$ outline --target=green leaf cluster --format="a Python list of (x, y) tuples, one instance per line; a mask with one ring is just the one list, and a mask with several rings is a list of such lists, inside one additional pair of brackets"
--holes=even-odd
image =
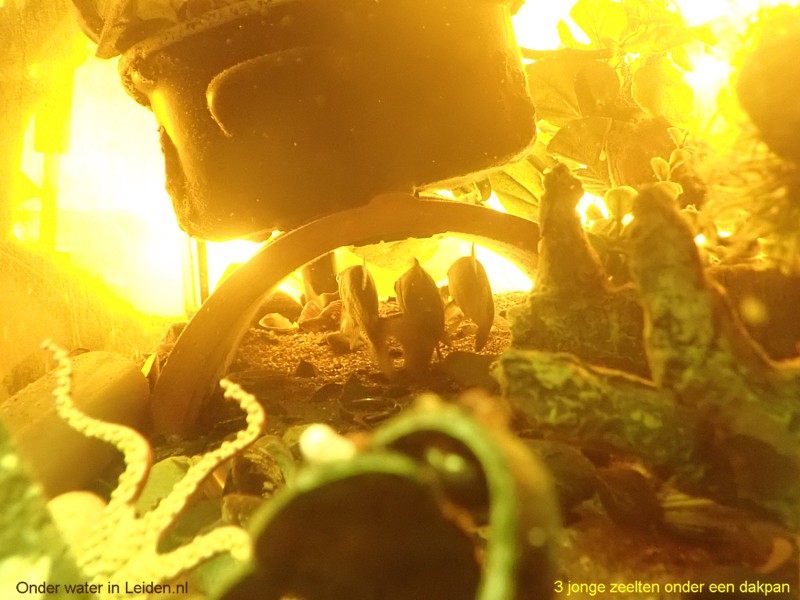
[(635, 101), (648, 115), (665, 117), (673, 125), (685, 127), (692, 123), (694, 110), (694, 93), (684, 78), (685, 72), (694, 70), (687, 48), (693, 45), (714, 43), (709, 27), (689, 27), (676, 9), (665, 0), (579, 0), (570, 11), (571, 19), (589, 36), (590, 44), (584, 45), (576, 41), (565, 22), (560, 23), (559, 32), (562, 43), (568, 48), (605, 48), (613, 50)]
[[(542, 172), (559, 160), (571, 166), (589, 192), (602, 197), (609, 190), (622, 186), (636, 188), (663, 180), (678, 181), (677, 172), (670, 167), (674, 159), (689, 172), (693, 157), (682, 147), (686, 133), (675, 134), (676, 127), (686, 132), (694, 126), (695, 96), (684, 75), (693, 68), (687, 48), (713, 42), (708, 27), (689, 27), (672, 4), (664, 0), (578, 0), (569, 12), (572, 21), (588, 36), (589, 43), (579, 42), (565, 21), (559, 22), (558, 29), (563, 48), (552, 51), (523, 50), (524, 56), (533, 59), (526, 67), (529, 89), (536, 108), (539, 135), (531, 155), (524, 160), (508, 166), (489, 178), (492, 188), (509, 212), (535, 218), (542, 191)], [(680, 149), (679, 160), (672, 154)]]
[[(588, 47), (599, 47), (614, 48), (620, 53), (654, 54), (668, 52), (676, 54), (676, 62), (688, 64), (682, 48), (688, 43), (698, 40), (710, 42), (712, 38), (705, 27), (688, 27), (673, 3), (662, 0), (578, 0), (569, 13), (574, 23), (586, 33), (590, 40)], [(559, 25), (560, 38), (564, 46), (570, 48), (587, 48), (576, 40), (563, 20)]]

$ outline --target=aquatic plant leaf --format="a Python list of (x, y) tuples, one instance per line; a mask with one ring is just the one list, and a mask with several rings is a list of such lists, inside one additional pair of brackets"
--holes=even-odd
[(493, 190), (503, 208), (510, 213), (519, 216), (535, 220), (538, 214), (538, 197), (533, 195), (524, 185), (507, 172), (500, 171), (490, 175)]
[(603, 46), (603, 40), (621, 40), (628, 23), (627, 15), (622, 3), (609, 0), (579, 0), (572, 8), (569, 13), (574, 22), (590, 37), (595, 44)]
[(557, 54), (537, 61), (525, 66), (531, 95), (536, 108), (537, 119), (543, 119), (557, 126), (561, 126), (581, 116), (580, 108), (575, 89), (576, 75), (592, 60), (581, 56)]
[(576, 95), (582, 115), (587, 116), (602, 115), (607, 112), (607, 108), (617, 96), (620, 90), (620, 81), (616, 70), (607, 63), (600, 61), (591, 61), (577, 73), (575, 84)]
[(634, 72), (632, 86), (632, 94), (637, 103), (650, 115), (664, 117), (670, 124), (681, 127), (687, 127), (691, 125), (694, 118), (694, 93), (692, 88), (685, 80), (683, 71), (669, 58), (663, 54), (640, 59), (634, 66)]
[(676, 146), (668, 132), (669, 122), (662, 117), (645, 118), (633, 123), (619, 120), (613, 120), (607, 136), (606, 153), (613, 185), (626, 185), (635, 187), (646, 184), (655, 183), (657, 179), (651, 163), (652, 158), (658, 156), (667, 160)]
[(611, 189), (604, 195), (604, 200), (612, 218), (617, 221), (621, 221), (624, 216), (631, 212), (634, 200), (637, 195), (637, 191), (633, 188), (629, 186), (620, 186)]
[(547, 148), (551, 153), (577, 162), (584, 165), (595, 166), (599, 163), (606, 141), (606, 137), (611, 126), (612, 119), (607, 117), (589, 117), (572, 121), (563, 126), (553, 137)]
[(512, 214), (537, 221), (539, 200), (544, 191), (542, 176), (542, 171), (552, 159), (547, 155), (543, 144), (539, 140), (531, 154), (523, 160), (508, 164), (501, 170), (488, 175), (492, 190), (504, 208)]

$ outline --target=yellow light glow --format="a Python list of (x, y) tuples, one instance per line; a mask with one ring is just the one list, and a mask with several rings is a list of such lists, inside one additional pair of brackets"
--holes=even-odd
[(41, 212), (41, 200), (37, 198), (32, 198), (18, 204), (15, 208), (13, 214), (12, 234), (22, 243), (34, 245), (39, 243), (40, 236), (39, 225), (39, 216)]
[[(492, 286), (492, 290), (495, 294), (515, 291), (529, 291), (533, 285), (531, 279), (520, 269), (512, 262), (500, 255), (488, 249), (476, 244), (475, 249), (476, 258), (482, 263), (489, 277)], [(465, 247), (465, 252), (468, 251)]]
[[(529, 291), (532, 287), (532, 280), (512, 262), (500, 255), (488, 249), (476, 244), (475, 247), (476, 257), (483, 265), (489, 275), (494, 293), (502, 293), (514, 291)], [(508, 213), (493, 190), (485, 205), (499, 212)], [(462, 245), (462, 251), (466, 253), (472, 249)]]
[[(222, 281), (227, 270), (233, 265), (241, 264), (249, 260), (264, 244), (245, 240), (232, 240), (225, 242), (206, 242), (207, 272), (210, 291), (214, 291)], [(276, 287), (282, 291), (299, 300), (304, 291), (300, 272), (298, 271), (289, 276)], [(279, 232), (275, 231), (271, 237), (275, 237)]]
[[(167, 316), (182, 316), (184, 307), (181, 261), (181, 248), (185, 238), (178, 228), (164, 184), (164, 168), (156, 125), (151, 114), (128, 98), (120, 84), (115, 62), (90, 59), (76, 70), (69, 150), (61, 156), (57, 187), (56, 249), (69, 254), (70, 264), (102, 279), (142, 312)], [(13, 230), (27, 239), (37, 238), (41, 204), (26, 203), (17, 208)], [(33, 148), (32, 128), (28, 128), (21, 167), (35, 185), (42, 184), (44, 157)]]
[(701, 233), (696, 236), (695, 236), (694, 240), (697, 246), (705, 246), (707, 243), (707, 239), (705, 235)]
[(728, 80), (733, 72), (733, 68), (728, 61), (722, 57), (709, 54), (705, 54), (694, 60), (693, 70), (685, 74), (686, 79), (695, 90), (714, 89), (718, 91)]
[[(493, 293), (498, 294), (516, 291), (529, 291), (532, 287), (532, 281), (525, 273), (510, 260), (486, 247), (475, 244), (475, 257), (485, 268)], [(446, 273), (453, 262), (464, 256), (469, 256), (472, 250), (472, 242), (459, 238), (448, 236), (442, 240), (435, 255), (422, 265), (432, 275), (439, 285), (444, 285), (447, 281)], [(401, 273), (390, 273), (392, 283)]]
[(581, 218), (581, 223), (585, 226), (590, 225), (593, 221), (589, 212), (592, 206), (602, 214), (603, 218), (609, 218), (610, 214), (608, 209), (603, 199), (602, 198), (586, 192), (580, 200), (576, 209)]
[(679, 7), (682, 15), (689, 25), (697, 25), (702, 24), (729, 13), (731, 8), (732, 0), (708, 0), (696, 1), (680, 0), (676, 3)]
[(716, 113), (716, 105), (718, 94), (727, 85), (734, 70), (727, 57), (708, 52), (698, 55), (690, 55), (693, 61), (693, 70), (685, 73), (684, 77), (694, 90), (696, 110), (698, 114), (712, 116)]
[(451, 190), (447, 189), (437, 189), (433, 191), (434, 195), (442, 198), (455, 199), (455, 194)]
[(676, 3), (688, 25), (699, 25), (721, 17), (744, 18), (762, 8), (774, 7), (783, 4), (792, 4), (784, 0), (677, 0)]
[(486, 203), (487, 206), (499, 212), (505, 213), (509, 212), (507, 210), (500, 201), (493, 190)]
[(35, 244), (38, 238), (31, 238), (28, 231), (22, 223), (14, 223), (12, 226), (12, 234), (20, 241), (26, 243)]
[(232, 240), (224, 242), (207, 242), (206, 246), (207, 252), (207, 262), (209, 286), (212, 291), (217, 287), (223, 275), (228, 267), (232, 264), (241, 263), (245, 262), (255, 254), (262, 245), (262, 244), (245, 240)]
[(558, 22), (564, 20), (575, 38), (582, 43), (588, 43), (589, 39), (583, 31), (576, 27), (569, 17), (569, 12), (576, 0), (554, 0), (547, 2), (527, 1), (512, 19), (516, 40), (520, 46), (540, 50), (558, 49), (561, 45), (557, 30)]

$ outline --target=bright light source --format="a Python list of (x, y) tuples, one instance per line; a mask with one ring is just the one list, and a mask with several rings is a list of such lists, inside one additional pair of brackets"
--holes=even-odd
[(709, 54), (705, 54), (694, 60), (694, 67), (692, 71), (686, 73), (686, 79), (696, 91), (705, 88), (720, 88), (729, 79), (733, 71), (733, 67), (725, 59)]
[[(178, 228), (164, 184), (164, 168), (156, 125), (149, 111), (131, 101), (121, 87), (115, 61), (89, 59), (75, 71), (69, 152), (60, 156), (57, 182), (58, 210), (56, 217), (56, 249), (69, 253), (71, 265), (104, 281), (141, 312), (168, 316), (180, 316), (184, 311), (181, 265), (181, 247), (185, 238)], [(36, 186), (43, 184), (44, 156), (35, 150), (33, 142), (35, 121), (26, 133), (21, 168)], [(15, 213), (14, 231), (29, 239), (38, 238), (38, 225), (41, 214), (41, 202), (20, 203)]]
[(505, 213), (509, 212), (507, 210), (500, 201), (493, 190), (485, 205), (499, 212)]
[(733, 68), (725, 58), (710, 53), (706, 53), (693, 58), (693, 70), (685, 73), (685, 79), (692, 87), (699, 102), (704, 103), (713, 103), (721, 89), (727, 84), (733, 72)]
[(580, 200), (576, 209), (581, 218), (582, 225), (589, 225), (594, 219), (591, 217), (590, 210), (593, 207), (602, 214), (602, 218), (609, 218), (610, 214), (608, 209), (603, 199), (602, 198), (586, 192)]
[(255, 254), (262, 245), (260, 243), (244, 240), (232, 240), (224, 242), (207, 242), (206, 245), (209, 289), (213, 291), (219, 283), (222, 276), (230, 265), (245, 262)]
[(574, 25), (569, 16), (569, 12), (576, 0), (554, 0), (547, 2), (537, 2), (528, 0), (512, 19), (516, 40), (520, 46), (540, 50), (558, 49), (561, 45), (557, 29), (559, 20), (564, 20), (577, 40), (584, 43), (589, 43), (589, 39), (584, 32)]
[(679, 6), (682, 15), (689, 25), (695, 25), (702, 24), (729, 13), (731, 9), (732, 0), (707, 0), (697, 1), (679, 0), (675, 3)]
[(721, 17), (732, 17), (745, 19), (749, 15), (758, 11), (759, 9), (789, 4), (797, 4), (784, 0), (675, 0), (680, 10), (682, 15), (689, 25), (700, 25)]
[(529, 291), (532, 287), (532, 282), (523, 271), (512, 262), (490, 250), (476, 245), (475, 250), (476, 257), (483, 265), (486, 270), (491, 282), (493, 293), (499, 293), (514, 291)]

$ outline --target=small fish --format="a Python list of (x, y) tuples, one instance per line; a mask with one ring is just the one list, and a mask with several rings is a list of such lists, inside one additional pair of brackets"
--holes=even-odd
[(445, 340), (444, 319), (444, 306), (436, 283), (415, 258), (411, 267), (395, 283), (394, 287), (401, 314), (387, 320), (388, 333), (399, 341), (403, 349), (406, 368), (413, 374), (418, 375), (425, 372), (433, 354), (434, 350), (438, 350), (439, 341)]
[(477, 326), (477, 330), (474, 347), (476, 352), (482, 350), (487, 342), (494, 318), (495, 310), (493, 294), (487, 274), (483, 266), (475, 257), (475, 249), (473, 243), (471, 256), (462, 257), (455, 261), (448, 270), (448, 282), (449, 292), (455, 304), (459, 307), (466, 317), (472, 320)]
[(387, 374), (392, 372), (392, 362), (389, 356), (383, 322), (379, 315), (379, 303), (376, 285), (372, 276), (365, 265), (355, 265), (348, 268), (339, 273), (338, 279), (339, 293), (342, 308), (340, 330), (349, 342), (351, 350), (356, 348), (362, 336), (366, 338), (382, 371)]

